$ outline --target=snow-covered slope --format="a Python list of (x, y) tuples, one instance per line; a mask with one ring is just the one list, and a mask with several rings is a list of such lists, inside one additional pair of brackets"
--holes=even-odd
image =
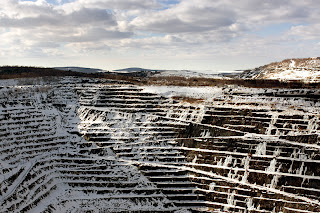
[(213, 73), (214, 72), (209, 73), (205, 73), (202, 71), (183, 70), (163, 70), (154, 75), (156, 77), (163, 76), (161, 77), (168, 76), (178, 76), (190, 78), (191, 77), (212, 78), (221, 78), (220, 74), (219, 72)]
[(113, 72), (121, 74), (125, 74), (138, 75), (142, 73), (146, 76), (159, 77), (171, 77), (175, 76), (182, 77), (191, 78), (191, 77), (212, 78), (220, 78), (224, 77), (224, 74), (231, 74), (237, 71), (210, 71), (204, 72), (206, 71), (186, 70), (156, 70), (131, 67), (133, 68), (128, 68), (111, 71)]
[(320, 82), (320, 57), (315, 58), (293, 59), (289, 59), (278, 62), (272, 63), (252, 70), (246, 71), (240, 75), (241, 78), (262, 79), (268, 79), (291, 80), (301, 80), (307, 82)]
[[(142, 87), (122, 82), (65, 77), (48, 79), (48, 81), (36, 80), (34, 84), (30, 84), (31, 79), (12, 81), (0, 81), (0, 183), (0, 212), (186, 212), (190, 211), (195, 212), (320, 212), (320, 142), (319, 91), (314, 89), (275, 89), (229, 88)], [(179, 95), (188, 97), (205, 99), (201, 102), (191, 102), (170, 98)]]

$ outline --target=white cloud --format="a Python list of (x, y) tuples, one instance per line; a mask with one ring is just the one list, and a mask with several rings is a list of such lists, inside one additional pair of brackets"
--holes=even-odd
[(157, 11), (151, 11), (147, 13), (137, 17), (130, 22), (130, 24), (133, 28), (155, 32), (170, 33), (200, 32), (214, 30), (223, 27), (229, 26), (235, 23), (235, 13), (231, 10), (227, 8), (220, 8), (215, 5), (212, 1), (200, 1), (196, 2), (189, 0), (185, 0), (169, 9)]
[[(264, 58), (274, 59), (302, 55), (301, 48), (310, 49), (312, 40), (315, 44), (319, 43), (320, 26), (317, 22), (320, 18), (320, 1), (316, 0), (293, 1), (289, 0), (270, 0), (266, 1), (254, 0), (182, 0), (178, 1), (156, 0), (86, 0), (58, 1), (54, 4), (44, 0), (31, 1), (13, 0), (2, 0), (0, 11), (0, 47), (1, 52), (6, 52), (7, 58), (11, 55), (24, 57), (35, 56), (41, 58), (51, 55), (77, 58), (77, 54), (96, 53), (113, 54), (124, 58), (130, 54), (137, 57), (151, 54), (156, 58), (165, 58), (169, 60), (165, 55), (169, 55), (177, 59), (199, 59), (204, 58), (208, 60), (215, 58), (227, 57), (228, 54), (242, 59), (245, 54), (249, 58)], [(287, 30), (280, 30), (274, 26), (281, 26), (281, 24), (289, 26)], [(268, 33), (263, 31), (268, 27)], [(313, 48), (311, 53), (317, 53)]]
[(26, 11), (23, 13), (19, 13), (19, 15), (11, 17), (9, 14), (5, 14), (7, 11), (2, 10), (2, 14), (0, 17), (0, 27), (15, 28), (36, 28), (49, 26), (60, 27), (70, 27), (88, 25), (96, 25), (102, 27), (111, 26), (115, 26), (117, 23), (114, 16), (106, 11), (105, 9), (81, 8), (83, 9), (76, 11), (71, 12), (73, 13), (65, 14), (63, 11), (55, 10), (53, 6), (50, 7), (43, 10), (29, 11), (31, 13), (27, 13), (29, 6), (24, 7), (20, 7), (22, 11)]
[(317, 24), (303, 25), (299, 25), (291, 27), (287, 34), (289, 36), (297, 36), (302, 39), (305, 40), (319, 40), (320, 36), (320, 24), (316, 23)]
[(161, 4), (159, 3), (155, 0), (77, 0), (70, 3), (68, 3), (64, 4), (60, 7), (67, 12), (71, 12), (85, 7), (86, 8), (103, 8), (113, 10), (141, 10), (152, 9), (156, 9), (161, 7)]
[[(8, 0), (4, 0), (4, 3), (0, 10), (0, 29), (4, 29), (0, 36), (1, 40), (7, 45), (6, 50), (13, 50), (8, 53), (15, 52), (19, 49), (19, 56), (24, 54), (29, 57), (31, 53), (40, 56), (43, 52), (45, 56), (51, 53), (57, 53), (52, 49), (61, 49), (69, 43), (73, 43), (98, 42), (100, 46), (108, 47), (102, 44), (105, 41), (112, 41), (116, 39), (121, 39), (130, 37), (133, 33), (131, 32), (119, 30), (117, 20), (113, 13), (105, 8), (79, 6), (78, 10), (67, 12), (58, 5), (52, 5), (43, 0), (39, 0), (35, 2), (28, 1)], [(79, 3), (78, 1), (73, 3)]]

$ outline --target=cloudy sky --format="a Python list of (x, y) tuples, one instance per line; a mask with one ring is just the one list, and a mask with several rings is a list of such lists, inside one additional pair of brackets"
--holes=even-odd
[(287, 58), (308, 57), (320, 56), (320, 0), (184, 0), (1, 0), (0, 7), (0, 65), (72, 66), (82, 66), (100, 68), (109, 70), (127, 67), (140, 67), (158, 69), (224, 70), (244, 69), (251, 68)]

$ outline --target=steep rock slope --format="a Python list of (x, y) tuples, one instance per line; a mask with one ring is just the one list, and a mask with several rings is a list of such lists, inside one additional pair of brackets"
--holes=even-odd
[(120, 212), (124, 210), (137, 211), (172, 211), (176, 209), (156, 186), (151, 182), (129, 162), (121, 160), (108, 148), (96, 151), (98, 146), (88, 142), (77, 135), (77, 125), (80, 121), (75, 111), (79, 107), (78, 98), (76, 93), (77, 79), (73, 85), (74, 79), (64, 79), (66, 84), (62, 81), (50, 86), (46, 85), (14, 87), (7, 87), (2, 90), (1, 109), (1, 195), (0, 199), (2, 212), (103, 212), (111, 210), (111, 212)]
[(280, 62), (277, 62), (262, 66), (252, 70), (246, 71), (240, 75), (241, 78), (264, 79), (268, 79), (291, 80), (302, 80), (308, 82), (320, 82), (320, 57), (314, 58), (292, 59), (287, 59)]
[(0, 203), (2, 212), (182, 212), (218, 212), (222, 211), (241, 212), (320, 212), (320, 207), (320, 150), (319, 91), (310, 89), (298, 90), (284, 89), (216, 88), (220, 92), (203, 102), (185, 102), (184, 98), (176, 100), (153, 93), (145, 87), (140, 87), (122, 82), (75, 78), (61, 78), (45, 82), (39, 81), (38, 85), (6, 86), (1, 89), (0, 109), (1, 123), (0, 154), (1, 159), (0, 192)]

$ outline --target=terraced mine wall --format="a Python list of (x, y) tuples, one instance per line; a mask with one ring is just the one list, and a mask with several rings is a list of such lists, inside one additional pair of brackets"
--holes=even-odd
[(38, 84), (17, 86), (16, 83), (8, 83), (0, 89), (0, 212), (320, 212), (320, 168), (319, 111), (318, 90), (264, 89), (233, 88), (227, 87), (223, 89), (223, 93), (200, 103), (189, 103), (146, 92), (140, 87), (120, 81), (102, 80), (68, 77), (64, 77), (49, 81), (37, 80)]

